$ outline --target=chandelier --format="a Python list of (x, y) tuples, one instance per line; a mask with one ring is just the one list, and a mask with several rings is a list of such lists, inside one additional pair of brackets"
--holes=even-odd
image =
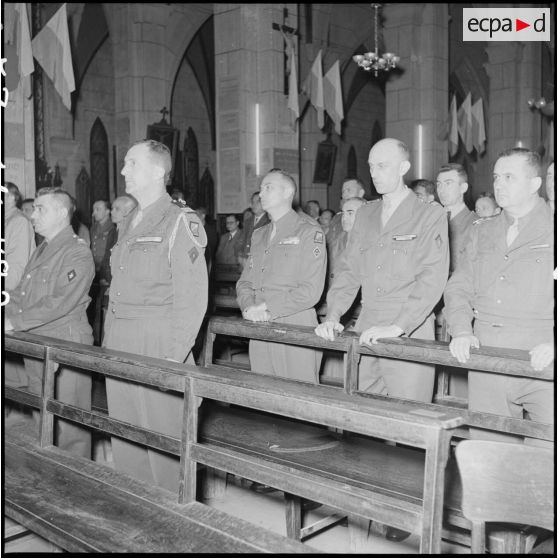
[(374, 10), (374, 41), (375, 47), (374, 52), (367, 52), (363, 54), (357, 54), (353, 56), (353, 60), (362, 68), (366, 71), (374, 70), (374, 75), (377, 77), (379, 70), (388, 71), (396, 67), (401, 57), (389, 52), (379, 55), (378, 46), (378, 10), (382, 5), (376, 3), (370, 5)]

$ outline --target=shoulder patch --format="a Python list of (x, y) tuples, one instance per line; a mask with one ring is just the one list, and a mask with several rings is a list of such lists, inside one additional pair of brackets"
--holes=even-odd
[(323, 244), (323, 241), (324, 235), (322, 231), (316, 231), (314, 237), (314, 242), (318, 244)]
[(199, 223), (195, 221), (188, 219), (188, 222), (190, 230), (195, 237), (199, 237)]

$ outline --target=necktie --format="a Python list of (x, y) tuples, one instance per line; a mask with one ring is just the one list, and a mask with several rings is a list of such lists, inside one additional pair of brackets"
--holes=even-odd
[(35, 255), (35, 259), (38, 259), (41, 255), (45, 249), (47, 244), (47, 240), (46, 239), (36, 248)]
[(391, 208), (392, 204), (388, 197), (384, 197), (383, 200), (382, 214), (381, 216), (382, 226), (385, 226), (391, 215)]
[(136, 227), (139, 223), (141, 220), (143, 216), (143, 213), (141, 209), (140, 208), (133, 219), (131, 226), (132, 229)]
[(270, 236), (270, 242), (271, 242), (276, 234), (276, 226), (274, 221), (272, 224), (272, 228)]
[(506, 239), (508, 248), (513, 243), (517, 236), (519, 232), (519, 226), (518, 228), (519, 223), (517, 218), (515, 218), (513, 223), (512, 224), (508, 229)]

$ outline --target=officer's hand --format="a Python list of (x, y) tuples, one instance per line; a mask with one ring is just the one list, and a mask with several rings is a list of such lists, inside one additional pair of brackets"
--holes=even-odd
[(399, 326), (395, 325), (391, 325), (389, 326), (374, 326), (364, 331), (361, 335), (359, 341), (362, 344), (376, 344), (378, 339), (383, 338), (389, 338), (398, 337), (404, 332)]
[(554, 351), (554, 347), (553, 343), (542, 343), (533, 348), (529, 353), (531, 356), (531, 365), (535, 371), (540, 371), (547, 367), (550, 363), (551, 364), (555, 357)]
[(250, 306), (243, 311), (243, 317), (248, 320), (255, 322), (260, 322), (269, 321), (270, 315), (264, 302), (262, 304)]
[(327, 340), (332, 341), (334, 340), (337, 334), (343, 332), (344, 326), (340, 323), (332, 320), (328, 320), (318, 325), (315, 329), (315, 333), (319, 336)]
[(9, 318), (8, 318), (4, 320), (4, 331), (13, 331), (14, 329), (14, 328)]
[(471, 347), (478, 348), (480, 347), (480, 342), (476, 336), (467, 334), (458, 336), (452, 339), (449, 345), (450, 352), (460, 363), (464, 363), (469, 360)]

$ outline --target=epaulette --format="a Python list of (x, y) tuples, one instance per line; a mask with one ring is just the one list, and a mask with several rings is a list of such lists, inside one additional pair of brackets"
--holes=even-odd
[(299, 215), (302, 221), (306, 223), (311, 225), (315, 225), (319, 226), (319, 224), (317, 220), (308, 215), (304, 213), (299, 214)]

